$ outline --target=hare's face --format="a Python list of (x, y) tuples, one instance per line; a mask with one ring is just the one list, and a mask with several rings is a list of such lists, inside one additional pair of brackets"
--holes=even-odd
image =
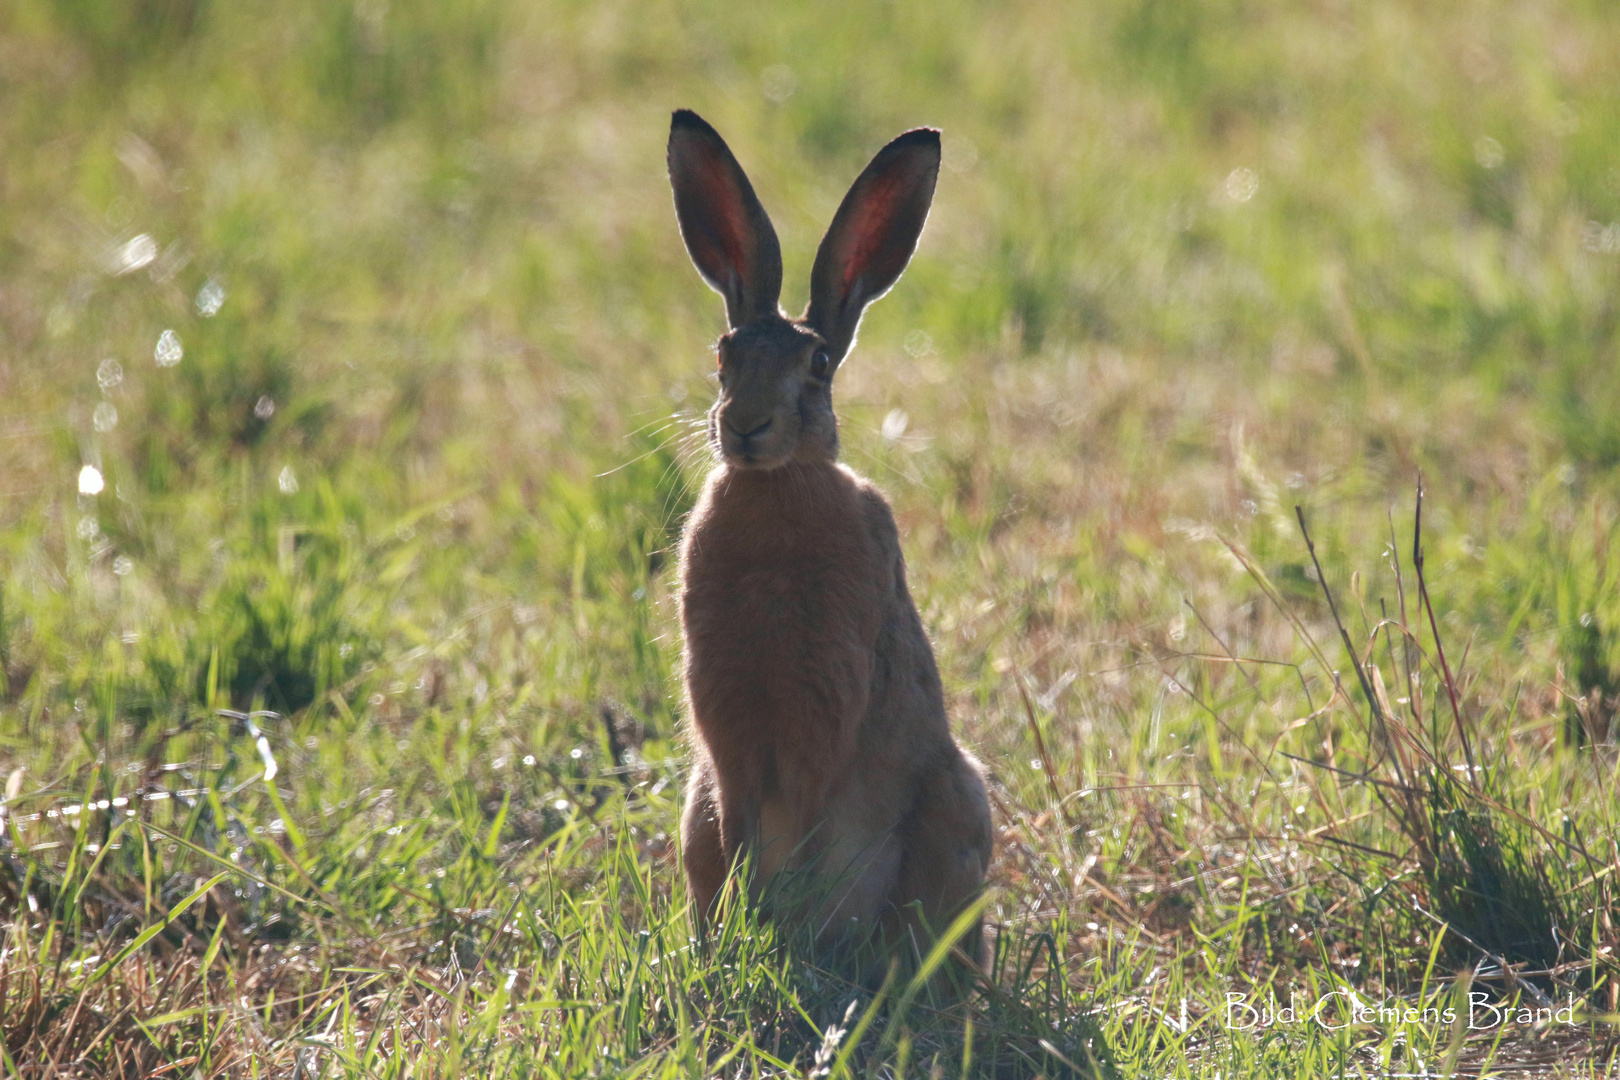
[(769, 471), (791, 460), (831, 460), (837, 457), (837, 429), (831, 401), (832, 365), (825, 341), (815, 332), (777, 316), (747, 323), (721, 338), (718, 349), (720, 393), (709, 415), (709, 436), (716, 451), (729, 466)]

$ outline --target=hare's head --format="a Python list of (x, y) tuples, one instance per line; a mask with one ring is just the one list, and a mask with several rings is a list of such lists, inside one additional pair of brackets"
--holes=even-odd
[(852, 344), (864, 307), (893, 286), (910, 260), (928, 213), (940, 163), (939, 132), (920, 128), (899, 136), (878, 153), (847, 193), (818, 251), (812, 271), (810, 304), (802, 317), (790, 321), (777, 307), (782, 278), (781, 252), (773, 227), (740, 166), (716, 131), (692, 111), (674, 113), (668, 149), (668, 163), (680, 228), (690, 256), (705, 281), (724, 298), (730, 329), (718, 342), (720, 396), (709, 414), (710, 441), (729, 466), (770, 470), (791, 460), (829, 460), (837, 457), (837, 428), (831, 401), (832, 379)]

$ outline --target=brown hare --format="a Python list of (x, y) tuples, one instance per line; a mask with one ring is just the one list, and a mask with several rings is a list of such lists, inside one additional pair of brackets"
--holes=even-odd
[[(908, 590), (896, 525), (885, 498), (872, 484), (840, 464), (831, 386), (866, 306), (893, 286), (911, 258), (931, 205), (940, 159), (940, 133), (923, 128), (900, 135), (877, 154), (842, 201), (815, 259), (806, 314), (791, 321), (777, 307), (783, 268), (776, 234), (743, 171), (716, 130), (691, 111), (674, 113), (667, 157), (681, 234), (700, 275), (724, 298), (730, 329), (719, 341), (719, 396), (708, 415), (708, 437), (718, 459), (685, 529), (680, 554), (680, 599), (694, 759), (682, 824), (684, 864), (701, 932), (731, 867), (751, 865), (749, 896), (761, 902), (790, 878), (818, 942), (842, 946), (876, 939), (891, 945), (908, 938), (923, 950), (982, 889), (993, 842), (981, 766), (952, 740), (933, 652)], [(977, 960), (983, 937), (976, 927), (961, 944)]]

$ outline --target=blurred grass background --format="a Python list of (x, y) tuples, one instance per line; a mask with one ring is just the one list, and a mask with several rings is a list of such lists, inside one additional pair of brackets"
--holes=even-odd
[[(672, 834), (680, 776), (676, 630), (668, 555), (707, 460), (694, 424), (712, 395), (708, 350), (723, 313), (688, 265), (672, 215), (662, 156), (670, 109), (692, 106), (725, 133), (777, 223), (791, 305), (804, 298), (813, 248), (849, 182), (885, 139), (921, 123), (944, 128), (946, 161), (928, 231), (903, 283), (872, 310), (837, 390), (848, 461), (889, 491), (960, 731), (995, 764), (1002, 856), (991, 901), (1015, 987), (978, 1029), (998, 1070), (1056, 1069), (1088, 992), (1121, 1068), (1285, 1074), (1390, 1051), (1377, 1034), (1297, 1044), (1157, 1028), (1141, 1012), (1297, 971), (1412, 994), (1482, 957), (1412, 904), (1613, 1013), (1614, 715), (1620, 684), (1620, 18), (1602, 2), (1237, 2), (681, 4), (18, 0), (0, 9), (0, 765), (12, 779), (0, 897), (12, 917), (1, 1003), (9, 1066), (74, 1054), (109, 1073), (192, 1057), (206, 1076), (249, 1065), (442, 1076), (479, 1044), (488, 1071), (519, 1070), (571, 1046), (581, 1076), (601, 1046), (626, 1068), (704, 1072), (728, 1046), (742, 1069), (809, 1068), (849, 997), (823, 988), (825, 1015), (747, 963), (763, 998), (696, 991), (721, 970), (693, 957), (682, 987), (635, 998), (636, 932), (685, 940)], [(1303, 505), (1345, 621), (1414, 731), (1402, 766), (1344, 656), (1291, 511)], [(86, 974), (212, 872), (209, 852), (253, 873), (198, 900), (188, 923), (95, 979)], [(1427, 581), (1454, 676), (1447, 688), (1410, 567), (1413, 489), (1426, 480)], [(438, 1008), (488, 1030), (443, 1041), (396, 1026)], [(592, 942), (597, 989), (571, 984), (557, 940)], [(263, 1013), (257, 1027), (201, 1004), (224, 980)], [(215, 710), (257, 710), (280, 776), (267, 786), (253, 733)], [(1404, 803), (1320, 767), (1400, 772)], [(471, 936), (492, 919), (517, 991)], [(915, 1042), (966, 1071), (961, 1032)], [(1493, 772), (1458, 784), (1462, 730)], [(60, 1003), (122, 993), (92, 1026)], [(906, 1068), (908, 1034), (861, 1052)], [(297, 979), (264, 950), (319, 953)], [(112, 799), (140, 808), (115, 837)]]

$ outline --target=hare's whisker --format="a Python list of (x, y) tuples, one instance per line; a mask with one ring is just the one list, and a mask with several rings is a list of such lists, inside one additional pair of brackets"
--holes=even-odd
[(624, 437), (627, 439), (634, 438), (652, 428), (666, 426), (682, 419), (682, 413), (678, 411), (668, 414), (662, 415), (627, 433)]

